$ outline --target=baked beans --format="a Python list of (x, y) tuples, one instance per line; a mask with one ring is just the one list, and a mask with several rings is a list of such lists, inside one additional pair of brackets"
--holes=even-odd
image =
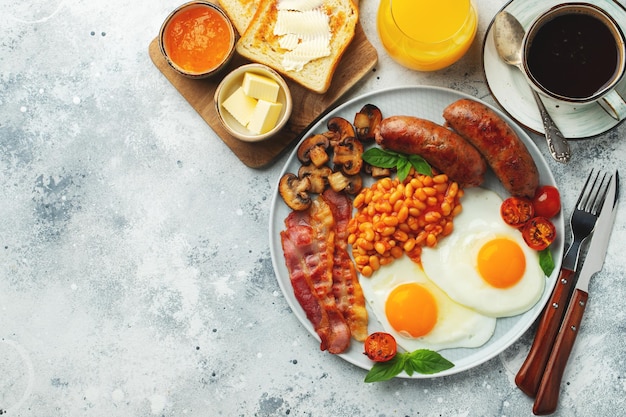
[(451, 182), (444, 173), (432, 177), (419, 174), (412, 171), (402, 183), (398, 179), (384, 178), (379, 180), (370, 187), (364, 187), (356, 197), (353, 204), (357, 211), (350, 221), (348, 228), (349, 234), (348, 243), (352, 245), (352, 252), (357, 268), (362, 275), (368, 277), (381, 267), (406, 254), (416, 262), (420, 262), (422, 247), (435, 247), (438, 239), (451, 233), (453, 229), (452, 219), (463, 209), (460, 202), (463, 192), (456, 182)]

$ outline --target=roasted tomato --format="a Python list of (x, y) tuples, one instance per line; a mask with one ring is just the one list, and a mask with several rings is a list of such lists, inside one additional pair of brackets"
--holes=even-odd
[(522, 236), (529, 247), (535, 250), (540, 251), (548, 247), (553, 242), (556, 237), (556, 229), (553, 223), (548, 219), (544, 217), (534, 217), (526, 223), (522, 230)]
[(503, 201), (501, 208), (501, 215), (503, 220), (508, 224), (516, 228), (522, 228), (535, 214), (532, 201), (528, 199), (520, 197), (510, 197)]
[(552, 186), (545, 185), (537, 188), (535, 195), (532, 201), (536, 216), (540, 216), (548, 218), (551, 218), (558, 214), (561, 209), (560, 195), (558, 189)]
[(364, 342), (364, 353), (372, 360), (376, 362), (385, 362), (390, 360), (397, 354), (397, 346), (395, 338), (391, 334), (383, 332), (376, 332), (369, 335)]

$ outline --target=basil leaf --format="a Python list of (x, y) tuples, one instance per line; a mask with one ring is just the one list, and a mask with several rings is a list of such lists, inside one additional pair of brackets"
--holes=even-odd
[(383, 151), (390, 155), (399, 156), (397, 157), (402, 157), (404, 154), (388, 149), (384, 149)]
[(428, 176), (432, 176), (432, 169), (428, 162), (418, 155), (413, 154), (408, 156), (409, 161), (417, 173)]
[(384, 381), (391, 379), (400, 373), (404, 368), (407, 354), (403, 353), (397, 353), (391, 360), (384, 362), (376, 362), (365, 377), (365, 383)]
[(390, 360), (386, 362), (376, 362), (368, 373), (365, 378), (365, 382), (376, 382), (390, 380), (404, 370), (411, 377), (415, 372), (423, 374), (434, 374), (454, 367), (454, 364), (446, 359), (437, 352), (426, 349), (422, 349), (407, 353), (398, 353)]
[(382, 168), (395, 168), (397, 165), (399, 157), (398, 154), (389, 152), (378, 148), (370, 148), (362, 154), (363, 160), (371, 165)]
[(411, 362), (411, 367), (417, 372), (423, 374), (434, 374), (451, 368), (455, 365), (446, 359), (437, 352), (426, 349), (419, 349), (408, 354), (407, 362)]
[(404, 181), (408, 175), (412, 167), (414, 168), (416, 172), (425, 175), (432, 176), (432, 170), (430, 166), (421, 156), (412, 154), (408, 155), (375, 147), (367, 150), (362, 154), (363, 160), (370, 165), (382, 168), (396, 168), (399, 181)]
[(397, 176), (400, 181), (404, 181), (410, 172), (412, 165), (408, 159), (404, 158), (399, 158), (397, 162)]
[(404, 365), (404, 370), (407, 374), (407, 375), (411, 376), (417, 371), (415, 368), (414, 363), (411, 359), (410, 361), (410, 355), (405, 362)]
[(539, 251), (539, 263), (545, 275), (548, 277), (551, 275), (555, 267), (555, 264), (549, 247)]

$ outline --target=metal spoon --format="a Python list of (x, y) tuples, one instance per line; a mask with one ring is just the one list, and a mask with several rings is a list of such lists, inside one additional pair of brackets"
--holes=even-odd
[[(525, 32), (521, 24), (513, 15), (505, 11), (501, 11), (495, 17), (493, 26), (495, 46), (498, 53), (502, 60), (508, 64), (515, 66), (521, 69), (522, 61), (521, 57), (522, 51), (522, 43)], [(531, 88), (531, 91), (539, 109), (544, 127), (546, 140), (550, 153), (555, 160), (562, 163), (568, 162), (571, 156), (569, 144), (560, 131), (548, 113), (537, 92)]]

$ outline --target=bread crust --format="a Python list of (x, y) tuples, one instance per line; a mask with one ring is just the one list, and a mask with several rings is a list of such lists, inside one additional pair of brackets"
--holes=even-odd
[(326, 92), (330, 86), (333, 75), (344, 53), (354, 37), (359, 15), (358, 8), (353, 0), (324, 0), (324, 8), (329, 17), (329, 23), (332, 34), (330, 43), (331, 55), (316, 59), (306, 64), (301, 71), (285, 70), (282, 65), (283, 54), (287, 51), (279, 47), (279, 37), (273, 33), (278, 12), (277, 7), (278, 0), (260, 0), (259, 6), (249, 25), (237, 43), (236, 49), (239, 54), (252, 61), (267, 65), (288, 78), (315, 92), (322, 94)]
[(228, 16), (232, 22), (240, 36), (244, 33), (252, 20), (260, 4), (261, 0), (218, 0), (218, 3)]

